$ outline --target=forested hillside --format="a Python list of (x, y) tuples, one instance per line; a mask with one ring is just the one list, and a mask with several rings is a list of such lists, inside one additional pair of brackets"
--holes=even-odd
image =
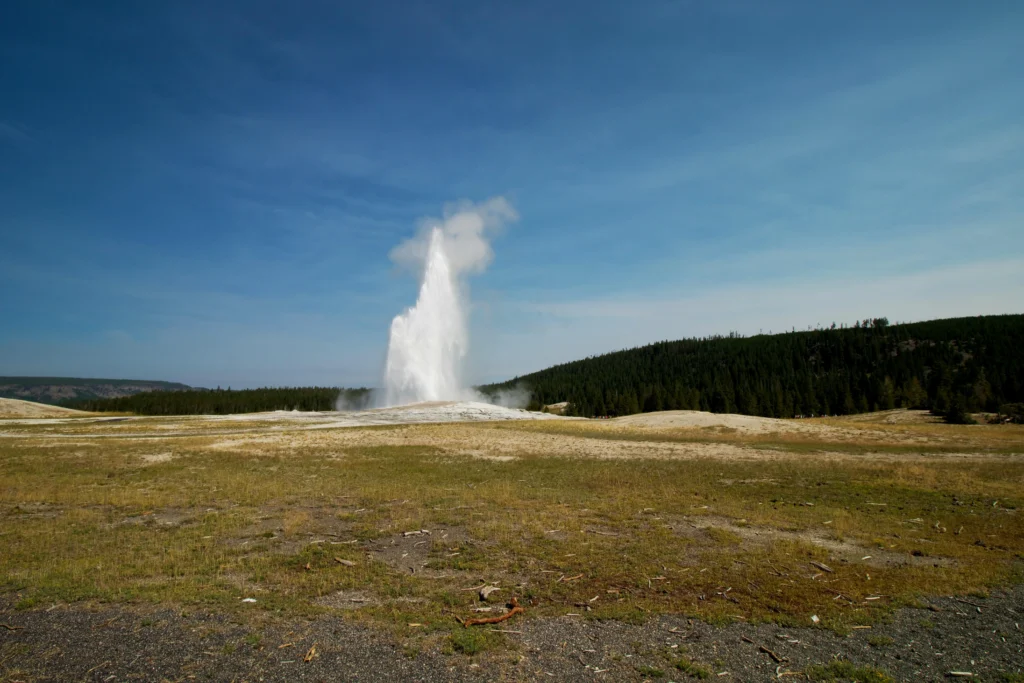
[(142, 415), (232, 414), (279, 410), (328, 411), (335, 409), (340, 397), (348, 406), (359, 406), (366, 403), (369, 389), (342, 389), (326, 387), (305, 388), (267, 388), (244, 390), (201, 390), (162, 392), (152, 392), (117, 398), (68, 401), (64, 405), (82, 410), (97, 412), (129, 412)]
[(569, 414), (588, 416), (618, 415), (672, 409), (688, 409), (778, 417), (865, 412), (903, 406), (931, 409), (940, 414), (979, 410), (996, 411), (1001, 404), (1024, 401), (1024, 315), (1000, 315), (889, 325), (885, 317), (857, 323), (853, 326), (747, 337), (735, 335), (659, 343), (564, 364), (481, 389), (488, 392), (524, 385), (531, 391), (533, 406), (569, 400)]

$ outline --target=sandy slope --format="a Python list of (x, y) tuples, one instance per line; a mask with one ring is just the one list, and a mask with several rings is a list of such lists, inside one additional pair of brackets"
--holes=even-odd
[(636, 414), (613, 419), (609, 421), (611, 424), (636, 428), (652, 428), (656, 429), (677, 428), (718, 428), (735, 429), (741, 432), (755, 434), (781, 432), (801, 431), (803, 426), (795, 421), (734, 414), (719, 414), (697, 411), (664, 411), (660, 412)]
[(87, 414), (81, 411), (55, 406), (16, 399), (0, 398), (0, 418), (39, 418), (83, 416)]

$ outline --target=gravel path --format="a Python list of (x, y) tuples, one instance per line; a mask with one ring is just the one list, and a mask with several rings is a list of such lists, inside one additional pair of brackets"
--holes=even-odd
[[(223, 615), (113, 606), (61, 606), (40, 610), (15, 611), (9, 598), (0, 600), (0, 681), (274, 681), (472, 681), (495, 680), (592, 681), (690, 680), (689, 675), (675, 666), (684, 656), (708, 670), (715, 681), (807, 680), (795, 672), (839, 658), (880, 669), (897, 681), (1012, 680), (1007, 674), (1024, 675), (1024, 586), (983, 598), (934, 598), (927, 609), (903, 609), (888, 623), (841, 636), (823, 629), (737, 624), (720, 627), (679, 617), (664, 617), (639, 625), (564, 617), (505, 622), (506, 644), (473, 657), (450, 653), (435, 639), (402, 644), (388, 635), (337, 616), (274, 623), (260, 627), (246, 626)], [(972, 678), (950, 676), (953, 671), (973, 674)], [(315, 644), (314, 656), (307, 662), (303, 659)]]

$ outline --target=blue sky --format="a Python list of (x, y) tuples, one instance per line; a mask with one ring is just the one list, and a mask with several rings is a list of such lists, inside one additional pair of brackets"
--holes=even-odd
[(751, 334), (880, 316), (903, 320), (1024, 311), (1024, 6), (1018, 2), (765, 2), (761, 0), (532, 2), (61, 2), (13, 0), (0, 10), (0, 373), (167, 379), (198, 385), (377, 384), (391, 318), (415, 301), (416, 283), (388, 261), (388, 252), (449, 201), (505, 196), (522, 217), (495, 241), (491, 269), (473, 279), (471, 379), (497, 380), (579, 357), (663, 339), (735, 331)]

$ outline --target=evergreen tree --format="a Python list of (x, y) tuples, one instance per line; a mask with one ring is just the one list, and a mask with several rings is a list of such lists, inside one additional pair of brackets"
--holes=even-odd
[(892, 407), (931, 408), (944, 416), (955, 394), (965, 398), (967, 410), (993, 409), (1003, 404), (1024, 402), (1024, 357), (1019, 340), (1024, 339), (1024, 315), (963, 318), (893, 325), (883, 318), (868, 318), (850, 326), (743, 338), (737, 334), (660, 343), (565, 364), (482, 389), (486, 391), (524, 383), (547, 403), (567, 400), (576, 405), (577, 414), (594, 414), (589, 409), (601, 396), (609, 412), (623, 414), (645, 410), (684, 408), (790, 417), (797, 413), (847, 413)]

